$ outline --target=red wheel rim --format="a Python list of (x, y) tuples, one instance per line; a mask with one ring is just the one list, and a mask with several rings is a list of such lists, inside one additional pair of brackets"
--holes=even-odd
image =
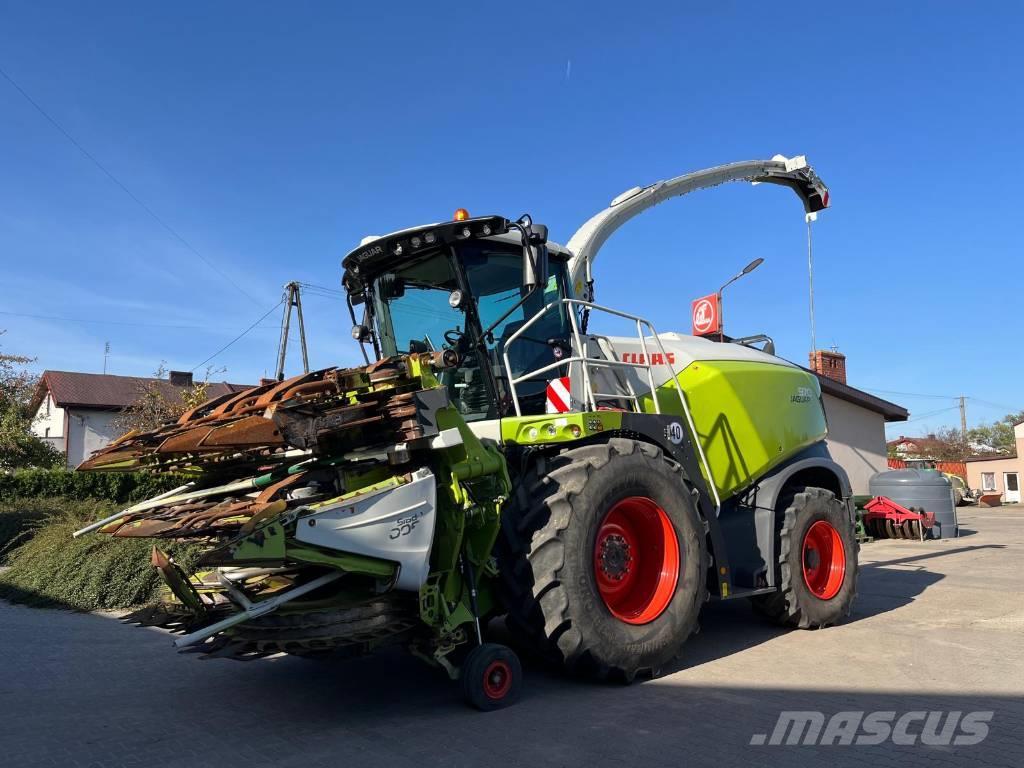
[(484, 692), (487, 697), (494, 700), (502, 699), (508, 692), (512, 685), (512, 670), (508, 663), (502, 660), (495, 660), (487, 667), (484, 674)]
[(802, 549), (802, 566), (804, 582), (810, 591), (817, 597), (824, 600), (832, 599), (839, 591), (844, 581), (846, 569), (845, 552), (842, 539), (836, 528), (826, 521), (820, 520), (814, 523), (805, 534)]
[(617, 502), (606, 515), (598, 530), (594, 550), (594, 570), (599, 593), (608, 610), (619, 620), (633, 625), (648, 624), (662, 614), (671, 601), (678, 581), (681, 561), (679, 544), (675, 530), (666, 512), (654, 501), (646, 497), (632, 496)]

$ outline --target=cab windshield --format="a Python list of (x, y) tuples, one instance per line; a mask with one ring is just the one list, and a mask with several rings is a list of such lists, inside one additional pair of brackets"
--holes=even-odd
[(399, 271), (382, 275), (374, 282), (376, 310), (379, 321), (383, 351), (386, 356), (421, 351), (436, 351), (444, 348), (446, 333), (450, 339), (465, 331), (465, 313), (460, 309), (452, 308), (449, 303), (449, 295), (459, 287), (448, 255), (437, 252), (424, 259), (408, 264)]
[[(443, 378), (453, 402), (468, 421), (499, 417), (511, 404), (503, 358), (510, 337), (543, 307), (565, 295), (565, 262), (552, 258), (548, 283), (531, 294), (522, 286), (522, 249), (516, 246), (474, 240), (457, 247), (457, 265), (448, 253), (438, 252), (377, 278), (374, 284), (375, 307), (384, 355), (422, 351), (437, 351), (454, 345), (463, 334), (470, 333), (471, 351), (458, 370), (446, 372)], [(570, 335), (564, 304), (553, 307), (508, 348), (512, 376), (519, 376), (555, 361), (550, 341), (566, 341)], [(524, 413), (543, 412), (546, 380), (555, 373), (516, 385)], [(462, 288), (455, 270), (459, 268), (473, 303), (471, 307), (453, 308), (448, 301), (452, 291)], [(483, 341), (483, 355), (477, 342), (486, 329), (492, 330)]]

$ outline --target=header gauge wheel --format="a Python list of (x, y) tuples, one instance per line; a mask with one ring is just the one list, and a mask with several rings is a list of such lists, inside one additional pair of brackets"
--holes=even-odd
[(474, 648), (468, 655), (460, 670), (459, 677), (464, 697), (468, 703), (482, 711), (491, 711), (509, 706), (518, 701), (522, 686), (522, 671), (520, 661), (514, 652), (506, 646), (493, 643), (485, 643)]

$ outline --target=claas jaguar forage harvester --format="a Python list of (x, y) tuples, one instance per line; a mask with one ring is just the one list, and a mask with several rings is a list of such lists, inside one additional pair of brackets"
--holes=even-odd
[[(460, 208), (453, 220), (368, 238), (345, 258), (343, 284), (365, 366), (321, 370), (212, 399), (157, 430), (125, 435), (78, 468), (95, 471), (145, 470), (182, 475), (182, 486), (79, 531), (201, 544), (198, 570), (187, 574), (155, 543), (152, 562), (167, 583), (165, 598), (134, 618), (176, 630), (175, 646), (217, 657), (357, 655), (397, 642), (459, 679), (468, 702), (484, 710), (508, 705), (521, 693), (521, 666), (513, 649), (487, 640), (487, 620), (504, 614), (514, 643), (575, 673), (626, 681), (660, 673), (681, 650), (707, 601), (746, 598), (771, 620), (798, 627), (821, 628), (847, 615), (856, 591), (857, 561), (850, 484), (825, 447), (826, 424), (816, 377), (750, 340), (719, 341), (656, 331), (647, 319), (596, 304), (591, 268), (597, 252), (616, 228), (656, 203), (697, 189), (737, 180), (786, 186), (796, 192), (808, 214), (828, 207), (827, 189), (803, 158), (733, 163), (627, 191), (582, 226), (565, 248), (547, 240), (547, 229), (528, 218), (472, 217)], [(597, 332), (612, 321), (626, 324), (625, 336)]]

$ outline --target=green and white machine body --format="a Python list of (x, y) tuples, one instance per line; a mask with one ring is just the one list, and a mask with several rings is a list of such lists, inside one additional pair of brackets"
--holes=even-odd
[[(493, 217), (464, 218), (368, 238), (345, 259), (345, 284), (355, 305), (365, 305), (364, 319), (354, 327), (354, 337), (373, 346), (376, 356), (446, 349), (460, 360), (439, 378), (474, 435), (503, 452), (513, 475), (530, 457), (618, 435), (642, 436), (681, 463), (700, 490), (701, 513), (709, 522), (720, 598), (773, 589), (773, 512), (779, 488), (800, 471), (846, 499), (851, 495), (845, 472), (830, 459), (825, 444), (827, 429), (819, 385), (814, 374), (755, 346), (767, 336), (749, 344), (722, 342), (671, 332), (659, 333), (648, 319), (595, 303), (592, 265), (602, 244), (620, 226), (659, 202), (700, 189), (736, 180), (788, 186), (799, 195), (808, 216), (828, 206), (828, 190), (802, 157), (735, 163), (628, 190), (581, 227), (566, 248), (547, 241), (545, 227)], [(635, 335), (600, 335), (588, 329), (600, 315), (635, 329)]]

